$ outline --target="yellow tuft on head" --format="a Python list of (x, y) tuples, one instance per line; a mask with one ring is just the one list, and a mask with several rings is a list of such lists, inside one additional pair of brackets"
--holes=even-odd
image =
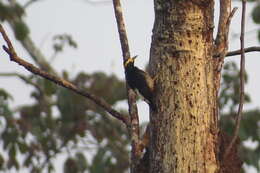
[(124, 63), (124, 67), (127, 67), (129, 65), (127, 64), (133, 63), (134, 63), (134, 62), (137, 57), (137, 55), (135, 56), (130, 58), (126, 61)]

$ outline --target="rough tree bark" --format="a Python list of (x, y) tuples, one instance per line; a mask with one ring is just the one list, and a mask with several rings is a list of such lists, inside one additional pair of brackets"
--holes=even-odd
[(219, 171), (219, 164), (217, 156), (218, 150), (218, 146), (217, 142), (218, 136), (217, 113), (217, 104), (216, 89), (214, 85), (213, 33), (213, 18), (214, 0), (202, 1), (203, 0), (185, 1), (175, 0), (171, 1), (155, 0), (155, 21), (153, 31), (150, 61), (150, 74), (156, 78), (156, 90), (155, 101), (158, 108), (158, 112), (152, 112), (150, 118), (151, 126), (149, 151), (150, 151), (150, 164), (149, 173), (214, 173)]

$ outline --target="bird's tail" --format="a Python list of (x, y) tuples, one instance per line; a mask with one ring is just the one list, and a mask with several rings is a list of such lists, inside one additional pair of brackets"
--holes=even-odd
[(151, 98), (150, 99), (150, 100), (147, 99), (140, 94), (138, 95), (141, 96), (141, 97), (149, 106), (152, 110), (152, 111), (156, 112), (157, 111), (157, 107), (156, 106), (153, 102)]

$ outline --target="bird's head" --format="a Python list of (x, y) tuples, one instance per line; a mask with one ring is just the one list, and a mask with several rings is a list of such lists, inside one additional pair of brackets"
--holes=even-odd
[(133, 66), (134, 64), (134, 62), (137, 57), (137, 55), (128, 59), (124, 62), (124, 66), (125, 68), (129, 66)]

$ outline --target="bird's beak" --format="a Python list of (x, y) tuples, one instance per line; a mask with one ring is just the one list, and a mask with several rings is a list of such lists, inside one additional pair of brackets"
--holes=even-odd
[(124, 67), (128, 67), (126, 66), (130, 63), (132, 63), (132, 65), (137, 57), (137, 54), (136, 56), (130, 58), (125, 62), (124, 63)]
[(138, 55), (135, 55), (135, 56), (131, 58), (134, 60), (136, 59)]

